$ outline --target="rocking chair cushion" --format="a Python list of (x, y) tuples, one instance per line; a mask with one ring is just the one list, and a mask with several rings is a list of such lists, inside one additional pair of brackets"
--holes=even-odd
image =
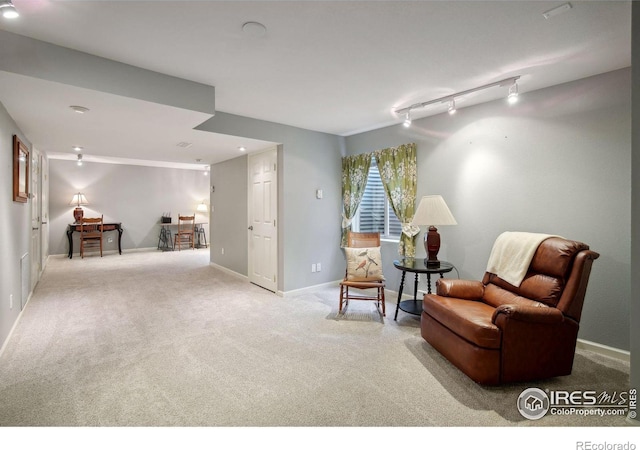
[(376, 247), (354, 248), (346, 247), (345, 250), (347, 262), (347, 281), (380, 281), (384, 280), (381, 257), (380, 247)]

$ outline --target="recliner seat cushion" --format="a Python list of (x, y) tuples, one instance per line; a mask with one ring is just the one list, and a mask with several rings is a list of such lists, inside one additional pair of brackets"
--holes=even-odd
[(442, 297), (426, 294), (423, 301), (423, 308), (424, 312), (461, 337), (480, 347), (492, 349), (499, 349), (501, 344), (501, 332), (492, 322), (492, 316), (495, 308), (485, 303), (473, 301)]

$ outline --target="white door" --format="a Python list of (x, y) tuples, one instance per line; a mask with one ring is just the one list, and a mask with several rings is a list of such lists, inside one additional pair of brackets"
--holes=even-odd
[(31, 262), (30, 290), (32, 291), (39, 279), (41, 268), (41, 230), (40, 232), (41, 218), (40, 179), (41, 174), (40, 159), (40, 152), (33, 148), (31, 154), (31, 160), (30, 164), (31, 172), (31, 176), (29, 189), (30, 193), (31, 217), (31, 244), (30, 248)]
[(271, 291), (275, 292), (277, 288), (277, 281), (276, 277), (278, 261), (277, 252), (277, 150), (273, 149), (265, 152), (249, 155), (248, 160), (249, 182), (248, 197), (248, 214), (249, 218), (248, 243), (249, 281)]

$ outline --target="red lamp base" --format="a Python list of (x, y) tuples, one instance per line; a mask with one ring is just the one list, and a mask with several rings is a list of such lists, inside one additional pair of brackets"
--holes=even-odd
[(428, 257), (426, 260), (427, 267), (436, 268), (440, 266), (440, 261), (436, 258), (440, 248), (440, 236), (438, 232), (436, 227), (430, 226), (428, 231), (425, 235), (424, 240), (424, 244)]
[(79, 223), (83, 217), (83, 209), (79, 207), (76, 207), (73, 212), (75, 223)]

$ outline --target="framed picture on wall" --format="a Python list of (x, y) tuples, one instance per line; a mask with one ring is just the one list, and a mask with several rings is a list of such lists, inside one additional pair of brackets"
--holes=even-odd
[(17, 135), (13, 135), (14, 166), (13, 175), (13, 191), (14, 201), (25, 203), (28, 201), (29, 175), (29, 151), (26, 145), (19, 139)]

